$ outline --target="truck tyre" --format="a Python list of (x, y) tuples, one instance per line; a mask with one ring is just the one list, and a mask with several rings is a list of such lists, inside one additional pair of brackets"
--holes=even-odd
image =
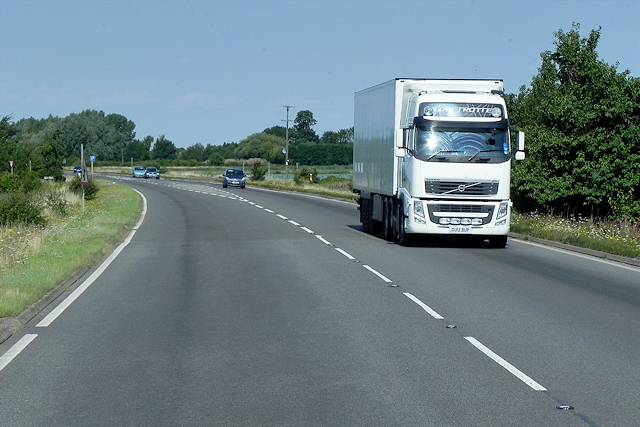
[(388, 241), (393, 240), (394, 235), (392, 226), (392, 222), (393, 210), (392, 203), (390, 199), (386, 199), (383, 205), (383, 214), (382, 233), (384, 238)]
[(403, 246), (411, 246), (413, 242), (413, 236), (406, 233), (405, 226), (406, 217), (404, 215), (402, 202), (398, 206), (396, 219), (397, 227), (397, 234), (399, 243)]
[(489, 243), (490, 247), (495, 248), (505, 248), (506, 246), (507, 240), (507, 236), (497, 236), (493, 237), (489, 237)]
[(366, 234), (371, 234), (372, 228), (372, 224), (370, 204), (370, 199), (361, 199), (361, 203), (360, 207), (361, 211), (361, 219), (363, 230)]

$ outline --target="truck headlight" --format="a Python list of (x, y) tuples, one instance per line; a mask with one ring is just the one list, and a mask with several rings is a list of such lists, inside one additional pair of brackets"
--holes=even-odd
[(418, 216), (422, 218), (425, 218), (425, 214), (424, 209), (422, 202), (423, 201), (417, 200), (414, 203), (414, 205), (413, 209), (414, 215)]
[(508, 212), (508, 202), (501, 202), (499, 206), (497, 214), (496, 219), (497, 220), (506, 216)]

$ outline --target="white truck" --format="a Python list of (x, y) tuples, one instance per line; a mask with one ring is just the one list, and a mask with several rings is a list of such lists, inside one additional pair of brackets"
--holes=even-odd
[[(353, 189), (359, 196), (360, 220), (366, 233), (381, 234), (389, 240), (396, 239), (403, 245), (409, 245), (416, 235), (441, 235), (464, 236), (478, 240), (487, 240), (492, 247), (505, 248), (509, 231), (512, 204), (510, 200), (511, 138), (502, 80), (458, 80), (398, 78), (355, 93), (354, 110)], [(524, 159), (524, 134), (517, 131), (515, 160)]]

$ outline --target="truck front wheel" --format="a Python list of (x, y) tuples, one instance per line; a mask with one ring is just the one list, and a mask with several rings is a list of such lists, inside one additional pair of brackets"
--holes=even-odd
[(397, 236), (399, 243), (403, 246), (411, 246), (413, 242), (413, 236), (407, 233), (405, 229), (405, 223), (407, 218), (404, 216), (403, 207), (402, 203), (399, 203), (396, 213)]
[(489, 243), (490, 247), (495, 248), (505, 248), (506, 246), (507, 240), (507, 236), (497, 236), (493, 237), (489, 237)]

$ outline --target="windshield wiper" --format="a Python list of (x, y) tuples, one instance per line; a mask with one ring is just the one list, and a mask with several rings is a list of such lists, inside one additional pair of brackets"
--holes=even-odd
[(442, 153), (458, 153), (461, 151), (457, 150), (439, 150), (439, 151), (433, 154), (426, 158), (426, 161), (428, 161), (432, 159), (434, 157)]
[(479, 153), (490, 152), (503, 152), (503, 150), (497, 149), (492, 149), (490, 150), (480, 150), (473, 155), (467, 160), (469, 161), (473, 160)]

